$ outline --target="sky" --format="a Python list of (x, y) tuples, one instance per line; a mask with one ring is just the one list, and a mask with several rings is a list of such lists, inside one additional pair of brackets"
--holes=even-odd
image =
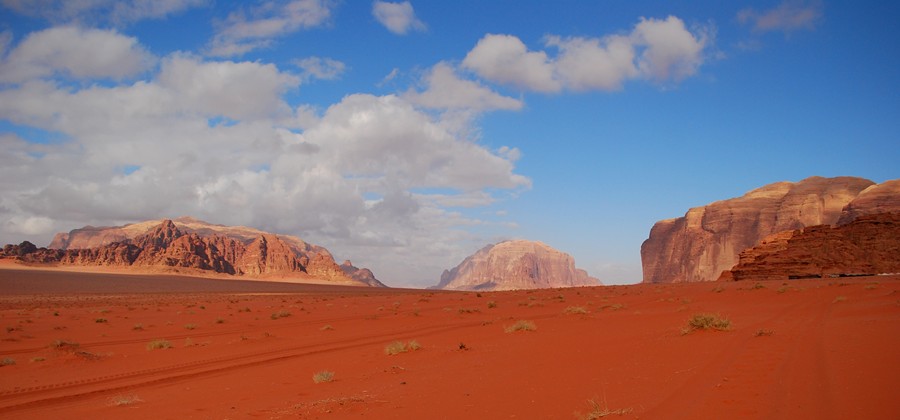
[(0, 0), (0, 244), (30, 241), (45, 247), (54, 234), (89, 225), (110, 226), (145, 220), (190, 216), (218, 224), (242, 225), (301, 238), (329, 249), (337, 260), (372, 269), (378, 278), (394, 288), (436, 285), (442, 273), (487, 244), (509, 239), (539, 240), (574, 257), (576, 264), (608, 285), (641, 282), (640, 248), (655, 221), (682, 216), (690, 208), (734, 197), (775, 181), (798, 181), (811, 176), (858, 176), (877, 182), (898, 178), (900, 135), (900, 3), (880, 1), (698, 1), (478, 0), (434, 1), (301, 0), (281, 1), (150, 0)]

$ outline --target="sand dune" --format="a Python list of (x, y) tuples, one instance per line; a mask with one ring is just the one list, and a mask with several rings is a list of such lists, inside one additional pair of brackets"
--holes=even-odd
[[(198, 279), (43, 271), (0, 270), (0, 319), (4, 328), (0, 349), (0, 418), (50, 418), (65, 412), (67, 418), (449, 418), (575, 418), (594, 409), (590, 402), (628, 418), (893, 418), (900, 412), (894, 390), (900, 377), (900, 276), (782, 282), (646, 285), (483, 293), (353, 288)], [(726, 331), (683, 331), (694, 314), (720, 314), (732, 323)], [(384, 349), (394, 341), (419, 343), (420, 348), (389, 356)], [(312, 376), (325, 370), (334, 373), (332, 382), (315, 383)], [(506, 332), (519, 320), (530, 321), (536, 329)], [(172, 348), (147, 349), (164, 339)]]

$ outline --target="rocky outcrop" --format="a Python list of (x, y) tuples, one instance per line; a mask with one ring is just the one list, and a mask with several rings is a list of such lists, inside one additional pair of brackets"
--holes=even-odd
[[(656, 223), (641, 248), (644, 283), (657, 283), (708, 281), (716, 280), (722, 272), (730, 269), (737, 263), (740, 252), (755, 245), (768, 235), (779, 232), (817, 225), (837, 223), (845, 206), (863, 196), (862, 192), (873, 186), (873, 182), (865, 179), (850, 177), (827, 178), (811, 177), (796, 183), (788, 182), (774, 183), (749, 192), (743, 196), (691, 209), (681, 218), (665, 220)], [(883, 202), (883, 197), (875, 201)]]
[(821, 225), (777, 233), (766, 238), (759, 244), (740, 253), (739, 263), (728, 272), (723, 273), (722, 279), (737, 280), (776, 280), (867, 275), (890, 273), (900, 273), (900, 213), (874, 213), (861, 215), (851, 222), (837, 226)]
[(601, 285), (600, 281), (588, 275), (585, 271), (576, 268), (572, 257), (539, 242), (516, 240), (486, 246), (451, 270), (445, 270), (436, 288), (458, 290), (508, 290), (584, 286), (592, 286)]
[(870, 186), (864, 190), (846, 206), (837, 222), (838, 225), (846, 224), (864, 215), (892, 212), (900, 212), (900, 179), (897, 179)]
[(194, 219), (182, 218), (107, 228), (88, 227), (57, 235), (52, 242), (62, 248), (37, 248), (27, 242), (20, 245), (7, 245), (0, 256), (34, 264), (53, 264), (69, 266), (94, 266), (148, 268), (165, 271), (208, 272), (259, 278), (322, 280), (339, 283), (384, 287), (369, 270), (359, 269), (350, 265), (343, 267), (337, 265), (329, 252), (324, 248), (306, 243), (296, 237), (275, 235), (249, 228), (213, 225)]

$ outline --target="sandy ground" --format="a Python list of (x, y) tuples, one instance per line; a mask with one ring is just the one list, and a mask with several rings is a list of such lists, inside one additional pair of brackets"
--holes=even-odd
[[(490, 293), (413, 291), (208, 280), (159, 276), (130, 276), (5, 269), (0, 274), (0, 418), (132, 418), (136, 419), (347, 418), (455, 419), (470, 418), (571, 419), (594, 412), (617, 418), (697, 418), (872, 419), (900, 418), (900, 362), (900, 276), (750, 283), (720, 283), (622, 286)], [(684, 331), (690, 318), (701, 313), (719, 314), (731, 322), (727, 331)], [(419, 343), (419, 349), (388, 355), (386, 347), (394, 341)], [(522, 320), (531, 321), (535, 330), (507, 332), (507, 328)], [(314, 374), (333, 371), (333, 380), (316, 384)], [(172, 347), (149, 350), (148, 346), (164, 341)]]

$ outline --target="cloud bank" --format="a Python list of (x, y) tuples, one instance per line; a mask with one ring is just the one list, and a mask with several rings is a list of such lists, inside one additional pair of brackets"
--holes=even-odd
[(373, 3), (372, 14), (376, 19), (380, 23), (391, 32), (398, 35), (404, 35), (411, 31), (424, 31), (427, 27), (425, 23), (416, 18), (413, 6), (407, 1), (396, 3), (377, 0)]

